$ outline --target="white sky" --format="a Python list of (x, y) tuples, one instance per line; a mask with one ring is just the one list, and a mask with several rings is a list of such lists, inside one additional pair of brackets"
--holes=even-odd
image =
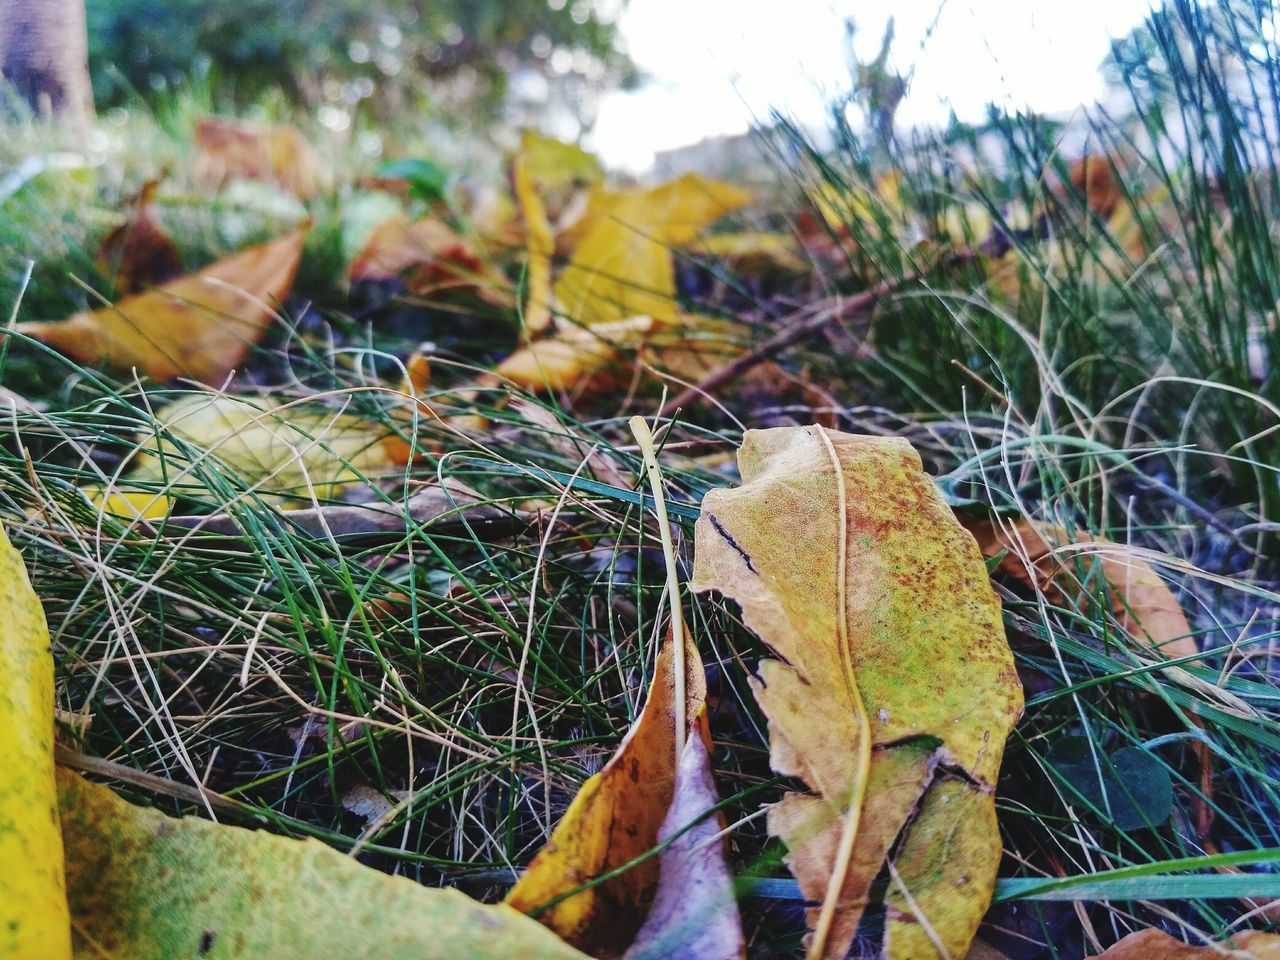
[(1148, 0), (737, 0), (631, 0), (621, 20), (623, 39), (637, 64), (654, 78), (642, 91), (607, 95), (591, 142), (608, 164), (639, 171), (651, 164), (654, 151), (690, 144), (707, 136), (745, 132), (754, 117), (764, 118), (775, 107), (806, 124), (825, 125), (825, 105), (850, 85), (843, 19), (852, 15), (858, 27), (854, 42), (859, 56), (868, 60), (876, 54), (888, 15), (896, 17), (895, 67), (903, 74), (915, 66), (910, 93), (897, 114), (901, 125), (942, 123), (950, 105), (963, 120), (980, 120), (989, 101), (1054, 113), (1096, 100), (1103, 90), (1097, 68), (1108, 50), (1109, 38), (1122, 36), (1139, 23), (1151, 5)]

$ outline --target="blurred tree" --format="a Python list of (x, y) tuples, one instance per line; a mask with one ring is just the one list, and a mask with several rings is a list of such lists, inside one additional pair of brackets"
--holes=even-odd
[(59, 116), (81, 122), (92, 115), (93, 107), (86, 55), (86, 14), (83, 0), (0, 0), (0, 74), (38, 114)]
[(537, 91), (547, 91), (569, 77), (600, 87), (625, 83), (635, 78), (632, 63), (617, 47), (616, 19), (625, 0), (597, 4), (587, 0), (245, 0), (88, 0), (91, 65), (100, 105), (116, 104), (135, 92), (146, 96), (208, 70), (239, 100), (248, 101), (275, 87), (306, 106), (366, 103), (374, 109), (400, 110), (443, 93), (466, 94), (470, 106), (498, 108), (505, 102), (512, 77), (538, 78)]

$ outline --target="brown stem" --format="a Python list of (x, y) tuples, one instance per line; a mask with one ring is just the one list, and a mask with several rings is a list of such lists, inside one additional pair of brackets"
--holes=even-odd
[[(867, 313), (886, 297), (921, 279), (929, 271), (922, 271), (882, 282), (845, 300), (829, 300), (802, 309), (794, 314), (781, 330), (755, 348), (713, 371), (700, 381), (663, 405), (659, 417), (670, 417), (678, 410), (690, 406), (724, 384), (734, 380), (756, 365), (775, 356), (797, 342), (820, 332), (833, 323), (853, 318)], [(969, 250), (958, 250), (945, 257), (937, 266), (952, 266), (971, 260), (975, 254)]]

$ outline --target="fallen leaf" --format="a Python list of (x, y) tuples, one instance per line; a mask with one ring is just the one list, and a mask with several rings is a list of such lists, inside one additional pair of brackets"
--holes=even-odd
[(452, 289), (462, 289), (503, 305), (511, 304), (510, 295), (505, 292), (509, 284), (485, 263), (467, 240), (438, 219), (426, 218), (411, 223), (404, 214), (397, 214), (375, 226), (348, 268), (348, 280), (353, 281), (377, 281), (403, 277), (407, 288), (415, 294), (425, 296)]
[(241, 251), (196, 273), (181, 277), (153, 290), (123, 298), (113, 306), (82, 312), (58, 322), (23, 322), (15, 325), (17, 331), (44, 341), (84, 364), (104, 363), (124, 368), (137, 367), (158, 382), (182, 376), (219, 386), (246, 356), (250, 347), (260, 339), (276, 313), (276, 304), (289, 293), (302, 251), (305, 228), (277, 240)]
[(206, 490), (196, 469), (225, 471), (236, 483), (255, 488), (259, 493), (307, 496), (312, 488), (320, 499), (336, 497), (342, 487), (382, 476), (402, 474), (407, 452), (405, 441), (383, 426), (351, 414), (282, 403), (276, 400), (201, 393), (186, 396), (156, 412), (157, 434), (140, 435), (129, 482), (163, 485), (170, 493), (200, 494)]
[(1105, 156), (1085, 155), (1073, 163), (1069, 172), (1070, 182), (1084, 198), (1088, 207), (1104, 219), (1108, 219), (1124, 200), (1124, 194), (1117, 177), (1113, 161)]
[(105, 489), (101, 486), (90, 486), (81, 488), (81, 492), (98, 511), (127, 520), (152, 520), (165, 518), (172, 508), (172, 500), (163, 494), (141, 489), (121, 487), (113, 484)]
[(789, 864), (806, 898), (824, 905), (810, 912), (810, 955), (836, 959), (847, 953), (875, 877), (902, 833), (886, 904), (885, 955), (892, 958), (963, 956), (991, 898), (1001, 851), (993, 793), (1007, 735), (1021, 712), (1022, 694), (993, 591), (978, 549), (940, 497), (910, 445), (901, 439), (850, 435), (813, 427), (746, 431), (739, 455), (742, 486), (708, 491), (695, 530), (694, 591), (717, 590), (741, 604), (744, 621), (781, 659), (762, 661), (753, 689), (769, 721), (772, 766), (782, 775), (798, 777), (813, 792), (788, 794), (770, 809), (769, 830), (787, 843)]
[[(561, 391), (570, 389), (588, 377), (607, 373), (608, 369), (621, 363), (619, 350), (638, 347), (653, 327), (653, 320), (647, 316), (638, 316), (588, 327), (565, 324), (556, 336), (540, 339), (518, 349), (498, 364), (494, 372), (524, 389)], [(612, 378), (607, 377), (599, 385), (601, 389), (615, 385)]]
[[(490, 528), (511, 532), (525, 515), (489, 504), (480, 494), (456, 479), (446, 477), (441, 484), (431, 484), (413, 494), (402, 503), (373, 502), (360, 504), (336, 504), (282, 512), (278, 519), (284, 527), (300, 531), (312, 537), (342, 541), (376, 538), (400, 539), (416, 527), (430, 528), (434, 531), (466, 529), (484, 530)], [(228, 536), (244, 536), (241, 520), (229, 512), (206, 516), (173, 516), (165, 524)]]
[[(529, 913), (606, 873), (620, 867), (656, 847), (659, 831), (671, 805), (675, 787), (674, 647), (668, 642), (660, 652), (645, 708), (612, 759), (584, 783), (550, 838), (508, 894), (505, 903)], [(632, 941), (655, 897), (660, 871), (659, 858), (650, 857), (607, 881), (577, 892), (537, 914), (538, 919), (572, 945), (594, 955), (620, 955)], [(694, 644), (686, 643), (686, 715), (691, 721), (700, 715), (705, 699), (704, 671)]]
[(710, 768), (710, 759), (702, 737), (690, 736), (679, 760), (672, 802), (656, 838), (659, 843), (671, 842), (659, 856), (660, 877), (655, 898), (645, 921), (625, 955), (626, 960), (733, 960), (744, 955), (741, 922), (731, 875), (724, 856), (721, 818), (705, 815), (719, 802)]
[(264, 124), (224, 117), (207, 117), (199, 120), (195, 133), (196, 156), (194, 178), (214, 189), (220, 189), (236, 178), (271, 182), (302, 200), (312, 198), (331, 179), (331, 175), (316, 152), (296, 128), (286, 124)]
[(776, 233), (748, 232), (716, 234), (699, 241), (691, 247), (691, 252), (725, 261), (740, 271), (755, 274), (777, 271), (791, 273), (806, 273), (813, 266), (800, 255), (795, 238), (788, 234)]
[(54, 761), (54, 668), (49, 634), (41, 604), (32, 588), (22, 558), (0, 526), (0, 771), (0, 864), (0, 956), (17, 960), (65, 960), (71, 956), (70, 925), (63, 875), (63, 841), (58, 827)]
[(1252, 930), (1241, 932), (1220, 943), (1197, 946), (1187, 944), (1158, 929), (1146, 929), (1128, 935), (1101, 954), (1096, 955), (1090, 960), (1222, 960), (1227, 957), (1243, 960), (1280, 960), (1280, 935)]
[(552, 308), (551, 259), (555, 251), (555, 239), (527, 157), (520, 155), (515, 160), (513, 170), (515, 192), (525, 227), (527, 262), (525, 285), (527, 290), (522, 324), (527, 334), (538, 334), (550, 325)]
[(1044, 594), (1051, 603), (1064, 604), (1068, 595), (1091, 599), (1097, 592), (1080, 579), (1085, 571), (1073, 561), (1097, 557), (1114, 612), (1124, 630), (1170, 659), (1193, 657), (1199, 653), (1189, 622), (1171, 589), (1135, 549), (1092, 535), (1082, 543), (1061, 526), (1022, 518), (1003, 520), (961, 516), (961, 522), (973, 534), (986, 559), (1002, 556), (994, 570)]
[(541, 195), (553, 218), (559, 218), (580, 191), (602, 183), (604, 177), (603, 166), (597, 157), (578, 146), (541, 135), (531, 130), (524, 130), (521, 137), (521, 145), (516, 157), (516, 165), (523, 167)]
[(112, 279), (117, 295), (132, 294), (169, 281), (181, 275), (182, 267), (180, 255), (169, 234), (154, 217), (154, 200), (160, 181), (151, 179), (144, 184), (125, 222), (111, 230), (103, 241), (101, 250), (95, 264), (103, 275)]
[(750, 200), (751, 194), (732, 185), (690, 174), (653, 188), (599, 195), (584, 221), (569, 264), (555, 284), (554, 295), (561, 312), (577, 322), (589, 325), (640, 315), (651, 316), (658, 323), (676, 323), (679, 318), (675, 297), (675, 281), (671, 247), (692, 244), (704, 228)]
[(505, 905), (481, 905), (455, 890), (426, 888), (407, 879), (385, 875), (315, 840), (296, 840), (190, 817), (177, 819), (129, 803), (66, 769), (58, 769), (58, 783), (62, 830), (67, 852), (66, 881), (77, 955), (105, 960), (168, 960), (206, 956), (239, 960), (377, 956), (383, 960), (451, 960), (456, 957), (585, 960), (584, 956), (529, 919)]

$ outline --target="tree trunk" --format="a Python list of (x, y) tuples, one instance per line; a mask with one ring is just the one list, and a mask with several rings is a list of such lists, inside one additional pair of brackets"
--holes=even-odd
[(63, 118), (74, 123), (81, 123), (93, 116), (93, 104), (87, 64), (87, 33), (84, 0), (0, 0), (0, 74), (39, 116)]

